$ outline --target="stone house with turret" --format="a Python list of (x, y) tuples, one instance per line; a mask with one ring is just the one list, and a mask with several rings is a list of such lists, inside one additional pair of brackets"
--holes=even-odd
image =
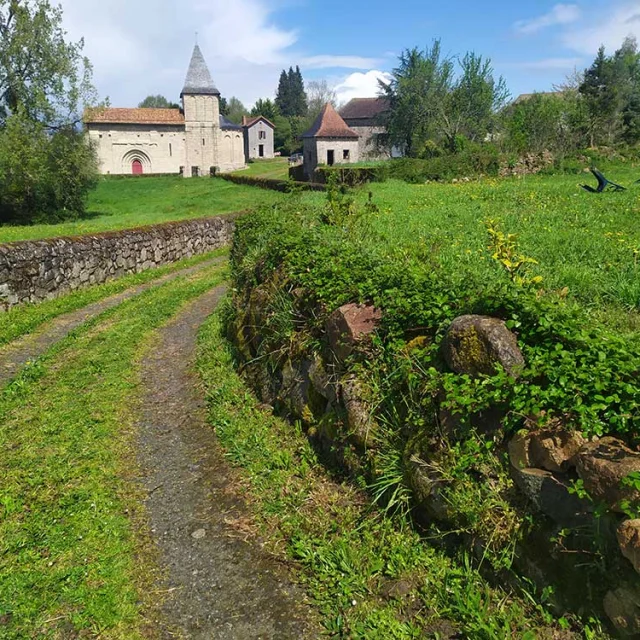
[(181, 94), (182, 109), (109, 108), (87, 110), (84, 121), (88, 137), (96, 147), (102, 174), (181, 174), (187, 177), (207, 175), (217, 171), (224, 172), (245, 167), (245, 151), (243, 128), (228, 121), (219, 111), (220, 93), (214, 83), (200, 48), (196, 44)]
[(318, 165), (329, 165), (354, 163), (359, 161), (359, 134), (349, 128), (345, 122), (329, 102), (323, 108), (321, 112), (310, 129), (302, 135), (303, 143), (303, 153), (304, 175), (306, 180), (312, 179), (314, 172)]

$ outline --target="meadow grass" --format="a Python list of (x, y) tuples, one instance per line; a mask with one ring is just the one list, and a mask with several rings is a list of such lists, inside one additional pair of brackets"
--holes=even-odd
[(260, 177), (272, 179), (280, 179), (284, 180), (288, 179), (288, 158), (278, 157), (271, 159), (257, 159), (247, 165), (245, 169), (234, 172), (235, 175), (242, 175), (254, 177)]
[[(370, 191), (381, 212), (367, 217), (366, 232), (372, 243), (409, 254), (425, 256), (425, 264), (434, 261), (445, 271), (472, 273), (480, 280), (493, 281), (503, 268), (492, 258), (486, 221), (491, 220), (505, 233), (514, 234), (518, 254), (537, 261), (529, 267), (530, 274), (542, 276), (541, 289), (574, 299), (593, 315), (622, 330), (639, 330), (640, 324), (640, 185), (621, 193), (590, 194), (581, 188), (579, 184), (595, 182), (591, 175), (585, 174), (482, 180), (449, 184), (432, 183), (413, 185), (394, 180), (369, 185), (356, 192), (358, 201), (365, 202)], [(637, 177), (638, 170), (621, 165), (608, 170), (613, 179), (628, 185)], [(323, 194), (305, 194), (305, 202), (322, 204)]]
[(226, 275), (222, 265), (162, 285), (126, 302), (79, 329), (30, 366), (0, 396), (0, 477), (4, 478), (0, 486), (0, 637), (10, 639), (42, 637), (95, 637), (131, 639), (145, 637), (145, 605), (156, 606), (161, 598), (154, 580), (156, 573), (136, 482), (137, 467), (134, 450), (135, 400), (138, 383), (137, 358), (149, 335), (179, 311), (182, 306), (220, 283)]
[(79, 220), (52, 224), (39, 224), (28, 226), (0, 226), (0, 243), (64, 236), (84, 235), (137, 227), (179, 220), (191, 219), (245, 210), (259, 203), (275, 202), (281, 196), (275, 192), (257, 191), (252, 187), (230, 183), (220, 179), (186, 179), (176, 176), (132, 178), (102, 177), (97, 188), (90, 194), (86, 216)]

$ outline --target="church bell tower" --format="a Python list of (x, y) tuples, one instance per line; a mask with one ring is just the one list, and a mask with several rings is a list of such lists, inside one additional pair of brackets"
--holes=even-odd
[(184, 172), (185, 177), (209, 175), (211, 169), (218, 166), (218, 144), (220, 123), (219, 99), (221, 94), (215, 86), (210, 73), (199, 46), (196, 43), (181, 96), (185, 120), (185, 140), (186, 158)]

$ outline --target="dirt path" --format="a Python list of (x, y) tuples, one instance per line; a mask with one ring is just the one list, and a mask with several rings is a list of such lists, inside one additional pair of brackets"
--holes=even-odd
[(134, 297), (154, 287), (180, 277), (189, 275), (213, 265), (224, 262), (225, 258), (219, 257), (198, 264), (194, 266), (167, 274), (147, 283), (136, 286), (72, 312), (60, 316), (47, 323), (34, 333), (22, 337), (0, 348), (0, 387), (9, 382), (27, 362), (32, 361), (43, 355), (47, 350), (57, 342), (63, 339), (77, 327), (107, 310), (116, 307), (124, 301)]
[(242, 515), (243, 508), (239, 501), (229, 495), (230, 472), (211, 427), (207, 425), (205, 403), (196, 374), (192, 371), (198, 328), (214, 309), (224, 290), (219, 287), (192, 303), (158, 334), (157, 341), (142, 363), (143, 394), (140, 430), (140, 456), (148, 498), (146, 504), (154, 537), (160, 549), (161, 560), (167, 571), (168, 599), (164, 606), (164, 620), (157, 623), (161, 637), (218, 640), (299, 640), (318, 637), (307, 620), (302, 594), (288, 580), (286, 569), (261, 550), (257, 544), (243, 541), (227, 522)]

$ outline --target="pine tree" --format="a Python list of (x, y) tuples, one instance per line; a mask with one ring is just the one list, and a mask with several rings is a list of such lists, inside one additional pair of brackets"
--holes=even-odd
[(294, 115), (291, 112), (291, 86), (289, 77), (286, 71), (283, 70), (280, 76), (278, 88), (275, 101), (281, 115), (286, 116)]
[(616, 72), (616, 64), (613, 58), (606, 56), (604, 46), (601, 46), (591, 67), (585, 71), (584, 81), (580, 87), (580, 92), (584, 98), (589, 115), (589, 134), (591, 147), (595, 144), (612, 144), (621, 125), (622, 107), (623, 107), (621, 87), (619, 81), (619, 76)]

